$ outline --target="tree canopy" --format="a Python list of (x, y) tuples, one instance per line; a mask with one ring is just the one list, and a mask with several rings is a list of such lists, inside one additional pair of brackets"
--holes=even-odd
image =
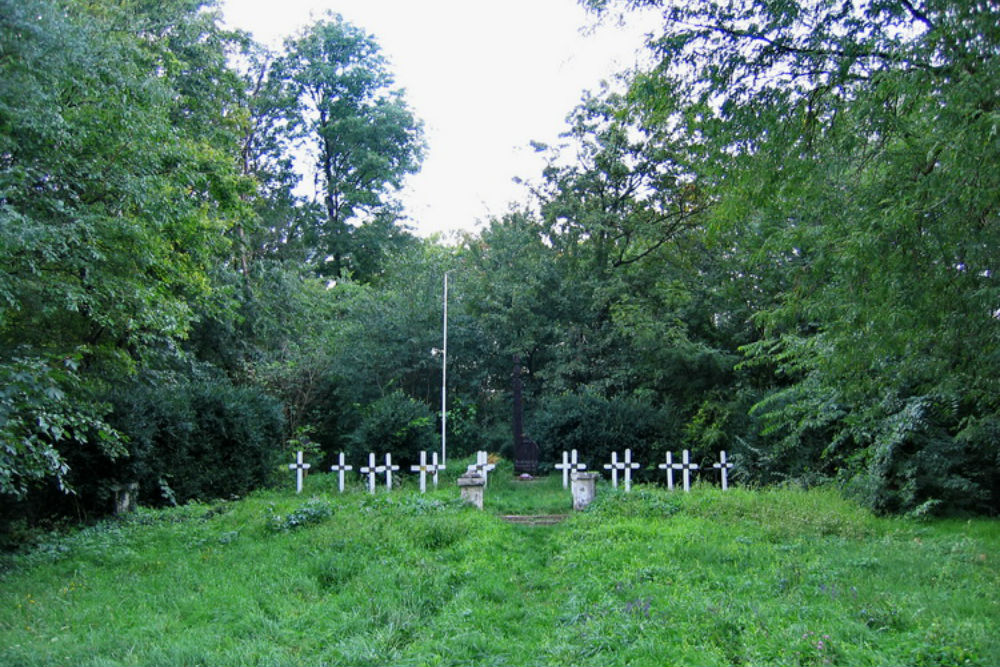
[[(510, 454), (510, 374), (515, 354), (523, 361), (527, 429), (552, 462), (561, 449), (588, 447), (594, 460), (626, 446), (645, 461), (683, 447), (705, 461), (726, 449), (745, 483), (833, 483), (884, 512), (996, 511), (1000, 505), (1000, 294), (996, 274), (1000, 244), (999, 31), (994, 5), (946, 0), (890, 0), (861, 3), (622, 0), (585, 0), (598, 16), (652, 8), (664, 18), (648, 39), (654, 64), (586, 94), (568, 116), (563, 146), (546, 147), (548, 167), (525, 177), (533, 195), (454, 244), (410, 235), (396, 193), (423, 158), (423, 133), (374, 37), (336, 15), (325, 16), (273, 52), (223, 27), (216, 9), (201, 0), (141, 3), (124, 0), (0, 1), (0, 492), (11, 503), (4, 520), (52, 511), (100, 512), (116, 482), (138, 479), (144, 503), (179, 502), (213, 493), (237, 493), (270, 482), (287, 447), (305, 442), (324, 460), (391, 442), (403, 463), (433, 445), (439, 422), (440, 362), (428, 352), (441, 344), (442, 275), (449, 274), (449, 453), (485, 448)], [(239, 465), (216, 489), (203, 473), (207, 461)]]

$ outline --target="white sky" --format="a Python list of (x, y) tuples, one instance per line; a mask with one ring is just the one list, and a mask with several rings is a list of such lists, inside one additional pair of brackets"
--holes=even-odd
[(595, 21), (573, 0), (233, 0), (222, 0), (223, 17), (229, 25), (250, 31), (257, 40), (274, 47), (329, 9), (373, 35), (390, 61), (390, 68), (416, 115), (424, 121), (428, 150), (420, 173), (411, 176), (401, 196), (414, 231), (423, 236), (475, 230), (478, 222), (505, 212), (511, 202), (526, 202), (524, 187), (512, 183), (514, 177), (536, 181), (545, 163), (528, 145), (531, 140), (554, 143), (565, 128), (565, 117), (579, 101), (584, 90), (597, 90), (600, 81), (641, 61), (642, 34), (654, 26), (636, 17), (627, 27), (612, 23), (587, 31)]

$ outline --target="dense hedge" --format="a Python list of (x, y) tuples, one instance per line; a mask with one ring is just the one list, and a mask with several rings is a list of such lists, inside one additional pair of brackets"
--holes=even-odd
[(129, 437), (129, 457), (114, 466), (112, 474), (119, 481), (139, 481), (142, 503), (155, 504), (240, 495), (267, 482), (279, 463), (284, 422), (280, 402), (258, 389), (234, 386), (223, 378), (152, 385), (137, 383), (112, 398), (114, 409), (110, 421)]
[(671, 405), (635, 396), (626, 396), (610, 398), (590, 393), (569, 393), (543, 400), (528, 420), (528, 435), (538, 442), (540, 461), (555, 462), (564, 450), (578, 449), (592, 469), (600, 469), (601, 464), (610, 460), (611, 451), (617, 451), (622, 458), (625, 448), (633, 450), (633, 460), (648, 463), (668, 448), (676, 448), (681, 439), (681, 422)]

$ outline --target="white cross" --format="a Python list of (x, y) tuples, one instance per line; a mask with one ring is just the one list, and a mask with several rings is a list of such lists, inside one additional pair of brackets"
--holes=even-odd
[(289, 464), (289, 470), (296, 470), (296, 483), (297, 493), (301, 493), (303, 486), (303, 479), (304, 471), (310, 468), (310, 464), (303, 462), (303, 453), (301, 450), (297, 452), (297, 459), (295, 463)]
[(397, 465), (392, 465), (391, 453), (387, 453), (385, 456), (385, 466), (382, 467), (386, 476), (386, 488), (391, 490), (392, 486), (392, 472), (397, 471), (401, 468)]
[(657, 468), (666, 470), (668, 489), (671, 490), (674, 488), (672, 452), (668, 451), (666, 453), (666, 463), (660, 463)]
[(586, 463), (578, 463), (578, 454), (576, 449), (572, 449), (569, 456), (565, 450), (562, 454), (562, 463), (554, 466), (557, 469), (562, 470), (564, 488), (568, 488), (569, 476), (572, 471), (582, 471), (586, 470)]
[(604, 468), (611, 471), (613, 487), (617, 488), (618, 482), (618, 472), (620, 464), (617, 460), (617, 452), (613, 450), (610, 464), (604, 464)]
[(488, 462), (488, 453), (485, 451), (477, 451), (477, 462), (467, 467), (468, 472), (474, 472), (480, 474), (484, 480), (484, 488), (488, 483), (488, 473), (495, 469), (496, 465)]
[(339, 452), (338, 464), (331, 466), (331, 471), (337, 472), (339, 477), (339, 489), (342, 494), (345, 488), (345, 481), (344, 473), (353, 469), (353, 466), (349, 465), (345, 465), (345, 456), (343, 452)]
[(728, 469), (732, 468), (733, 464), (727, 461), (725, 449), (720, 452), (720, 462), (714, 463), (713, 467), (721, 471), (721, 481), (722, 489), (726, 490), (728, 486), (727, 481), (728, 474)]
[(689, 450), (683, 450), (682, 463), (673, 463), (671, 468), (683, 471), (683, 487), (687, 493), (690, 489), (690, 471), (699, 469), (700, 465), (689, 462)]
[(447, 468), (444, 464), (439, 465), (438, 460), (438, 452), (432, 452), (432, 471), (433, 473), (432, 478), (433, 484), (436, 488), (438, 484), (438, 475), (439, 471), (443, 471)]
[(611, 470), (613, 487), (617, 488), (618, 476), (618, 471), (623, 469), (624, 473), (625, 487), (626, 492), (630, 491), (631, 483), (631, 470), (640, 468), (639, 464), (631, 461), (631, 450), (626, 448), (623, 462), (617, 461), (617, 452), (612, 451), (612, 460), (610, 464), (604, 464), (604, 468)]
[(375, 494), (375, 479), (376, 475), (385, 471), (384, 466), (375, 466), (375, 454), (370, 452), (369, 455), (369, 462), (367, 466), (363, 466), (358, 470), (362, 474), (368, 475), (368, 483), (370, 493)]
[(432, 471), (432, 468), (436, 466), (433, 462), (429, 467), (426, 460), (426, 451), (420, 451), (420, 465), (411, 465), (411, 471), (415, 472), (419, 472), (420, 484), (420, 493), (426, 493), (426, 483), (427, 473)]
[(624, 467), (625, 489), (626, 493), (630, 491), (631, 483), (631, 470), (635, 469), (639, 469), (640, 465), (636, 462), (632, 462), (631, 457), (631, 451), (629, 447), (625, 451), (625, 457), (623, 463)]

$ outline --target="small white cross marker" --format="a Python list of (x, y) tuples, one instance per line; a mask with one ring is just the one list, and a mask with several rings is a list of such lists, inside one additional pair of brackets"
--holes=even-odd
[(312, 465), (303, 462), (303, 453), (301, 450), (297, 452), (297, 459), (295, 463), (289, 464), (289, 470), (296, 470), (296, 492), (301, 493), (303, 486), (303, 481), (304, 471), (308, 470)]
[(381, 473), (385, 470), (384, 466), (375, 466), (375, 454), (370, 452), (369, 455), (369, 462), (367, 466), (362, 466), (359, 470), (360, 473), (368, 476), (368, 484), (370, 493), (375, 494), (376, 475)]
[(419, 472), (420, 493), (426, 493), (426, 483), (427, 473), (430, 472), (434, 464), (428, 465), (426, 459), (426, 451), (420, 451), (420, 461), (419, 465), (412, 465), (410, 469), (414, 472)]
[(727, 462), (726, 452), (723, 449), (720, 453), (720, 461), (713, 464), (713, 468), (720, 470), (721, 474), (721, 484), (723, 491), (728, 488), (727, 480), (728, 476), (728, 470), (734, 466), (731, 462)]
[(682, 463), (672, 463), (673, 470), (674, 469), (683, 471), (683, 487), (687, 493), (690, 489), (690, 471), (699, 469), (700, 465), (689, 462), (689, 450), (683, 450)]
[(631, 461), (631, 451), (630, 448), (625, 450), (624, 463), (623, 461), (624, 469), (625, 489), (626, 493), (630, 491), (631, 483), (631, 471), (640, 467), (639, 463)]
[(620, 465), (617, 459), (617, 452), (613, 450), (611, 457), (611, 464), (604, 464), (604, 468), (611, 471), (613, 487), (617, 488), (618, 484), (618, 470), (620, 469)]
[(474, 472), (480, 474), (484, 480), (484, 488), (488, 483), (488, 473), (495, 469), (496, 465), (488, 462), (488, 453), (485, 451), (477, 451), (477, 462), (467, 467), (468, 472)]
[(345, 487), (345, 478), (344, 473), (353, 469), (353, 466), (349, 465), (345, 465), (345, 456), (343, 452), (340, 451), (337, 464), (331, 466), (331, 471), (338, 472), (339, 482), (339, 491), (343, 494)]
[(660, 463), (657, 468), (666, 470), (667, 481), (669, 490), (674, 489), (672, 452), (668, 451), (666, 453), (666, 463)]
[(624, 460), (620, 462), (617, 459), (617, 452), (612, 451), (612, 459), (610, 464), (604, 464), (604, 468), (611, 470), (613, 486), (617, 489), (618, 475), (618, 470), (624, 471), (625, 488), (626, 492), (630, 491), (631, 483), (631, 471), (640, 467), (638, 463), (631, 461), (631, 449), (625, 449)]
[(392, 472), (400, 470), (400, 466), (392, 464), (391, 453), (386, 453), (385, 458), (385, 465), (382, 467), (386, 476), (386, 488), (391, 490), (392, 486)]
[(436, 488), (438, 484), (438, 475), (439, 471), (444, 471), (447, 467), (443, 464), (439, 465), (438, 460), (438, 453), (433, 451), (432, 456), (432, 463), (433, 473), (432, 478), (433, 484)]
[(576, 449), (573, 449), (570, 456), (565, 450), (562, 454), (562, 463), (554, 466), (557, 469), (562, 471), (563, 481), (563, 487), (568, 489), (570, 473), (574, 471), (586, 471), (586, 463), (578, 463), (578, 454)]

